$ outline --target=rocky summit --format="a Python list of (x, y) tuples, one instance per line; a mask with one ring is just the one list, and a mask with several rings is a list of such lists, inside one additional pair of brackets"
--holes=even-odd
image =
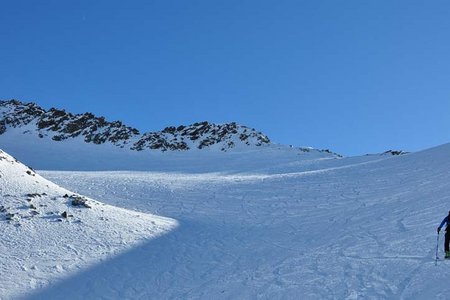
[(46, 110), (34, 103), (26, 103), (16, 100), (0, 101), (0, 135), (13, 128), (23, 129), (23, 134), (35, 134), (41, 138), (49, 138), (55, 141), (60, 141), (77, 138), (81, 138), (87, 143), (101, 144), (109, 143), (122, 148), (128, 148), (136, 151), (151, 150), (168, 151), (202, 149), (214, 146), (222, 151), (226, 151), (239, 146), (262, 146), (270, 143), (269, 138), (264, 134), (246, 126), (239, 125), (234, 122), (225, 124), (215, 124), (204, 121), (186, 126), (169, 127), (157, 132), (140, 133), (137, 129), (127, 126), (119, 121), (110, 122), (103, 117), (98, 117), (91, 113), (73, 114), (64, 110), (53, 108)]

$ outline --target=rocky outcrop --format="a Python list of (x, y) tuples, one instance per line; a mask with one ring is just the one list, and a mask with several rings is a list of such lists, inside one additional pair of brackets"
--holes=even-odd
[(409, 152), (404, 151), (400, 150), (389, 150), (381, 154), (383, 155), (387, 155), (390, 156), (388, 155), (396, 156), (408, 154)]
[(212, 124), (207, 122), (195, 123), (189, 126), (168, 127), (160, 132), (153, 132), (144, 134), (133, 146), (133, 149), (140, 151), (146, 149), (160, 149), (164, 151), (169, 150), (188, 150), (193, 147), (197, 147), (199, 150), (213, 145), (220, 144), (221, 150), (225, 151), (235, 146), (236, 141), (248, 146), (252, 145), (259, 146), (270, 143), (270, 140), (263, 134), (247, 127), (238, 125), (234, 122), (232, 123), (221, 125)]

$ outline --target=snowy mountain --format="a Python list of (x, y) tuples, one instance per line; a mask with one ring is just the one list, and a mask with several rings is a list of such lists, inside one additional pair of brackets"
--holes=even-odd
[[(189, 151), (145, 147), (138, 151), (136, 142), (152, 143), (151, 134), (135, 135), (123, 125), (104, 125), (106, 135), (94, 130), (96, 117), (90, 117), (80, 123), (92, 125), (71, 131), (73, 121), (82, 117), (69, 114), (61, 120), (51, 118), (34, 104), (2, 103), (15, 108), (4, 114), (0, 145), (32, 166), (49, 170), (37, 173), (4, 152), (0, 152), (0, 229), (3, 234), (0, 245), (0, 299), (7, 299), (370, 299), (447, 299), (450, 292), (448, 262), (436, 259), (436, 250), (442, 259), (443, 235), (437, 236), (436, 228), (449, 211), (450, 191), (450, 144), (414, 153), (391, 150), (381, 154), (344, 158), (330, 152), (265, 143), (259, 146), (241, 141), (225, 151), (220, 151), (226, 140), (199, 149), (189, 144)], [(161, 135), (174, 136), (184, 129), (171, 128)], [(234, 133), (230, 139), (241, 139)]]
[(35, 289), (56, 282), (71, 273), (88, 268), (99, 262), (167, 232), (176, 227), (176, 221), (170, 219), (110, 206), (71, 192), (45, 179), (0, 149), (0, 230), (2, 237), (0, 244), (0, 299), (8, 299), (26, 295)]
[[(231, 172), (247, 170), (251, 171), (272, 166), (272, 159), (278, 162), (309, 161), (319, 158), (330, 159), (340, 158), (340, 156), (327, 150), (318, 150), (311, 148), (295, 148), (271, 143), (265, 135), (253, 129), (233, 123), (219, 125), (203, 122), (187, 126), (169, 127), (159, 132), (152, 132), (141, 134), (138, 130), (124, 125), (120, 121), (108, 122), (102, 117), (97, 117), (89, 113), (74, 115), (63, 110), (51, 109), (47, 111), (33, 103), (24, 103), (14, 100), (0, 102), (0, 147), (25, 163), (39, 169), (68, 170), (156, 170), (176, 171), (190, 166), (193, 171), (208, 172)], [(259, 160), (252, 159), (258, 153)]]
[(72, 114), (63, 110), (53, 108), (46, 110), (33, 103), (25, 103), (16, 100), (0, 101), (0, 135), (14, 128), (22, 129), (23, 134), (35, 134), (40, 138), (44, 138), (59, 141), (80, 137), (85, 143), (102, 144), (109, 143), (119, 147), (139, 151), (150, 149), (154, 150), (167, 151), (198, 149), (214, 146), (223, 151), (239, 146), (262, 146), (270, 143), (268, 137), (254, 129), (234, 123), (219, 125), (206, 122), (195, 123), (187, 126), (168, 127), (158, 132), (149, 132), (142, 134), (136, 129), (125, 125), (120, 121), (110, 122), (103, 117), (97, 117), (91, 113), (77, 114)]

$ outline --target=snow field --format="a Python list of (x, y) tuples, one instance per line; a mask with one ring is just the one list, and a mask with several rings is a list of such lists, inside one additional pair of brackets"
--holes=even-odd
[[(164, 170), (151, 172), (67, 172), (49, 171), (41, 172), (44, 176), (72, 190), (120, 207), (171, 217), (179, 221), (180, 226), (170, 233), (80, 273), (36, 294), (42, 298), (61, 297), (80, 299), (80, 294), (87, 298), (166, 299), (436, 299), (446, 299), (449, 292), (448, 283), (450, 279), (447, 262), (442, 261), (435, 267), (436, 228), (449, 209), (450, 191), (450, 145), (400, 157), (367, 157), (332, 160), (320, 158), (310, 161), (274, 161), (252, 173), (244, 162), (240, 173), (234, 164), (229, 172), (213, 173), (201, 173), (202, 163), (198, 162), (199, 170), (179, 169), (177, 173)], [(253, 153), (253, 160), (264, 159)], [(71, 289), (75, 283), (79, 290)]]

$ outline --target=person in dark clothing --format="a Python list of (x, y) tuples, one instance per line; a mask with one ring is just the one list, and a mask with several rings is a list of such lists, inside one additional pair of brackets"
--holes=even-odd
[(445, 217), (437, 229), (438, 234), (439, 234), (442, 227), (446, 224), (446, 229), (444, 246), (445, 250), (445, 257), (446, 259), (450, 259), (450, 228), (449, 224), (450, 220), (450, 210), (448, 216)]

